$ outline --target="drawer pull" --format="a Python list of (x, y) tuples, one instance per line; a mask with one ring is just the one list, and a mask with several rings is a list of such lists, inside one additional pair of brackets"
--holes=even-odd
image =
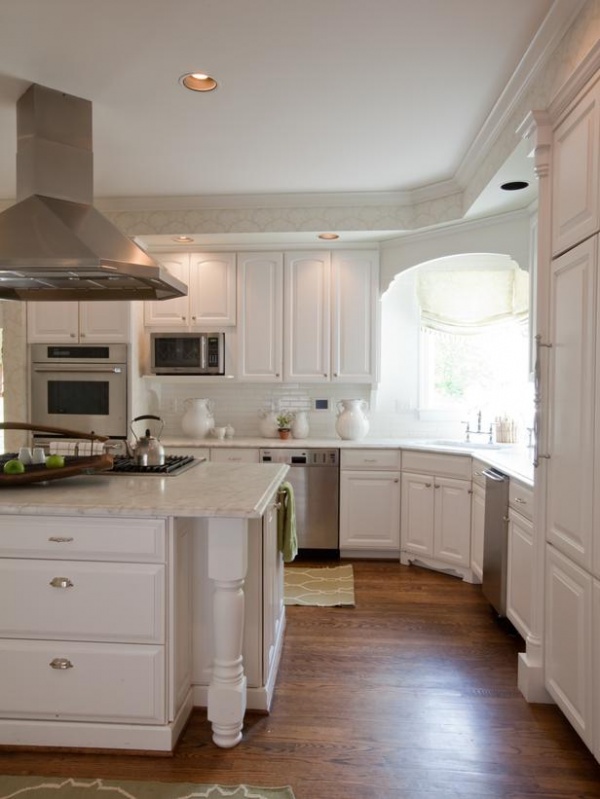
[(50, 542), (63, 543), (71, 542), (74, 540), (73, 537), (68, 537), (52, 536), (48, 539)]
[(527, 501), (519, 497), (515, 497), (514, 502), (520, 504), (527, 504)]
[(50, 582), (50, 586), (57, 588), (69, 588), (74, 586), (73, 582), (69, 578), (63, 577), (54, 577)]
[(69, 659), (65, 658), (54, 658), (49, 664), (51, 668), (58, 670), (66, 670), (74, 667)]
[(365, 458), (364, 457), (363, 462), (368, 463), (377, 463), (377, 459), (373, 458)]

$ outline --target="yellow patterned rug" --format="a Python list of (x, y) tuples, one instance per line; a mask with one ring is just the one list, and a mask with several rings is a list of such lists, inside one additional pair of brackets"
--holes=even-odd
[(40, 777), (0, 776), (0, 799), (80, 799), (93, 799), (94, 793), (98, 799), (169, 799), (294, 799), (294, 794), (289, 786), (277, 788), (262, 788), (245, 785), (230, 786), (188, 783), (173, 783), (50, 777)]
[(295, 566), (286, 567), (284, 571), (284, 604), (289, 605), (327, 606), (355, 606), (353, 569), (351, 563), (343, 566), (306, 568)]

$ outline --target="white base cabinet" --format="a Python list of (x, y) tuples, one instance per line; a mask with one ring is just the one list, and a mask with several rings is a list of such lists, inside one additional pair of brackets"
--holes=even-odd
[(400, 542), (400, 476), (401, 454), (399, 450), (353, 450), (341, 449), (340, 491), (340, 553), (342, 557), (377, 557), (398, 558)]
[(474, 582), (482, 583), (483, 571), (484, 532), (485, 518), (485, 478), (483, 474), (486, 465), (474, 459), (472, 469), (471, 521), (471, 568)]
[(592, 749), (594, 743), (593, 720), (593, 697), (600, 689), (594, 685), (593, 671), (592, 576), (551, 545), (547, 545), (546, 574), (546, 610), (545, 659), (546, 687), (549, 692), (585, 743)]
[(509, 486), (508, 515), (507, 604), (507, 617), (526, 641), (532, 632), (534, 593), (534, 537), (533, 514), (533, 490), (511, 478)]
[(459, 456), (408, 451), (403, 453), (401, 537), (401, 563), (413, 563), (450, 572), (470, 582), (475, 581), (471, 566), (471, 459)]
[[(116, 746), (132, 749), (171, 750), (191, 708), (191, 616), (190, 526), (187, 520), (87, 518), (1, 516), (0, 521), (0, 668), (3, 676), (0, 686), (0, 743), (89, 747)], [(116, 732), (110, 744), (110, 731)]]

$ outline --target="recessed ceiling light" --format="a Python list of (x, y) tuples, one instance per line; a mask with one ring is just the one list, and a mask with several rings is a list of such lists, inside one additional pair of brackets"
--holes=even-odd
[(183, 235), (179, 236), (173, 237), (173, 241), (183, 244), (189, 243), (193, 243), (193, 238), (188, 236)]
[(339, 238), (339, 235), (335, 233), (322, 233), (317, 235), (319, 238), (325, 240), (334, 240)]
[(217, 88), (217, 83), (215, 79), (204, 73), (195, 72), (185, 74), (179, 79), (181, 84), (187, 89), (198, 92), (210, 92)]
[(500, 185), (500, 189), (507, 191), (515, 191), (522, 190), (528, 187), (529, 183), (525, 181), (510, 181)]

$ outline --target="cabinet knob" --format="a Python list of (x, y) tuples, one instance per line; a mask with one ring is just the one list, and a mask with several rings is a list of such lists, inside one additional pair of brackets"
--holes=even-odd
[(73, 582), (69, 578), (63, 577), (56, 577), (51, 580), (49, 584), (53, 587), (58, 588), (69, 588), (74, 586)]
[(51, 668), (58, 670), (66, 670), (74, 667), (72, 662), (66, 658), (54, 658), (50, 663)]
[(86, 337), (86, 334), (84, 333), (80, 333), (80, 338), (82, 338), (82, 339)]
[(195, 322), (197, 318), (196, 316), (192, 316), (191, 318), (193, 322)]
[(428, 482), (426, 482), (424, 486), (428, 488), (432, 486), (432, 483)]
[(76, 338), (76, 334), (75, 333), (71, 333), (69, 334), (71, 338)]
[(439, 489), (440, 487), (440, 485), (439, 484), (435, 484), (434, 487), (435, 489)]
[(519, 497), (515, 497), (514, 502), (520, 504), (527, 504), (525, 500)]

